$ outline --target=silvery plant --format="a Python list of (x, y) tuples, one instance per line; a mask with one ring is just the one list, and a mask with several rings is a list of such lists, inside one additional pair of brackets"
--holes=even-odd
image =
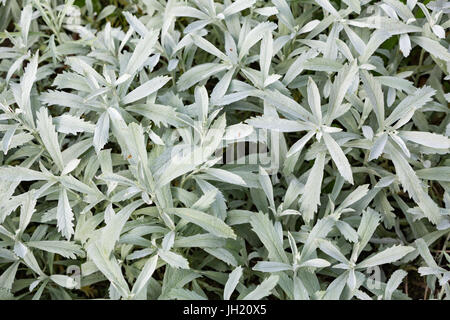
[(80, 0), (0, 0), (0, 299), (264, 299), (333, 300), (450, 299), (450, 138), (450, 1), (352, 0), (124, 0), (116, 1)]

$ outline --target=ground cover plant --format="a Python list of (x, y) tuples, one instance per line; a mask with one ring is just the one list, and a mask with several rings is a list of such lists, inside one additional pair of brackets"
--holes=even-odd
[(449, 299), (450, 175), (449, 103), (450, 99), (449, 1), (385, 0), (235, 0), (0, 0), (0, 299)]

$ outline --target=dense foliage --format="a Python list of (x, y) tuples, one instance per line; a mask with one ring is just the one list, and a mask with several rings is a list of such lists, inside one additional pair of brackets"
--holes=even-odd
[(349, 0), (109, 0), (0, 0), (0, 141), (0, 298), (5, 299), (370, 299), (449, 299), (450, 173), (449, 77), (450, 73), (449, 1)]

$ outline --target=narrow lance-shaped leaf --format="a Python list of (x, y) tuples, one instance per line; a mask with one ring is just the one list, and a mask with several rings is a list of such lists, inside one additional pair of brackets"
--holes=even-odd
[(313, 113), (317, 120), (318, 124), (322, 124), (322, 117), (321, 104), (320, 93), (316, 84), (312, 79), (310, 76), (308, 79), (307, 93), (308, 91), (308, 102)]
[(62, 235), (68, 239), (70, 239), (71, 235), (74, 233), (73, 224), (74, 215), (69, 202), (66, 189), (62, 188), (59, 193), (58, 205), (57, 210), (57, 219), (58, 231), (60, 231)]
[(123, 103), (126, 104), (132, 103), (145, 97), (155, 92), (165, 85), (171, 78), (167, 76), (160, 76), (152, 79), (143, 84), (135, 89), (131, 92), (126, 95), (122, 100)]
[(353, 179), (351, 167), (349, 161), (340, 147), (337, 143), (327, 132), (323, 134), (324, 141), (330, 154), (340, 173), (349, 183), (353, 184)]
[(396, 261), (400, 259), (415, 249), (413, 247), (403, 246), (394, 246), (389, 248), (366, 259), (355, 267), (360, 269), (372, 267), (383, 264), (390, 263)]
[(58, 135), (52, 122), (52, 117), (48, 114), (48, 110), (46, 108), (42, 107), (37, 114), (37, 127), (39, 134), (46, 149), (50, 155), (52, 159), (60, 170), (63, 170), (64, 166), (64, 162), (62, 156), (61, 150), (58, 139)]
[(401, 283), (404, 277), (408, 274), (406, 271), (402, 270), (396, 270), (391, 276), (388, 282), (387, 283), (385, 291), (385, 298), (386, 300), (390, 300), (394, 291)]
[(264, 246), (268, 251), (270, 260), (279, 262), (290, 263), (283, 248), (283, 244), (276, 231), (273, 224), (268, 217), (268, 216), (260, 212), (251, 217), (250, 223), (253, 230), (264, 245)]
[(259, 300), (269, 295), (274, 287), (278, 284), (279, 276), (275, 275), (271, 275), (270, 277), (266, 279), (251, 292), (242, 299), (245, 300)]
[(110, 121), (108, 112), (104, 111), (101, 115), (95, 127), (94, 131), (93, 144), (97, 155), (107, 142), (109, 137), (109, 133)]
[(31, 126), (34, 127), (33, 116), (31, 106), (31, 90), (35, 81), (36, 81), (37, 71), (38, 65), (39, 53), (37, 51), (26, 68), (23, 76), (20, 83), (21, 93), (20, 101), (17, 101), (25, 116)]
[(384, 103), (384, 98), (380, 83), (368, 72), (362, 69), (361, 76), (363, 82), (365, 91), (368, 98), (372, 106), (376, 116), (378, 123), (379, 128), (384, 128), (384, 112), (385, 108)]
[(427, 193), (423, 190), (421, 182), (414, 171), (408, 163), (408, 162), (394, 146), (389, 145), (389, 153), (392, 158), (398, 178), (409, 195), (418, 205), (427, 218), (434, 224), (438, 224), (442, 219), (439, 208)]
[(305, 186), (305, 191), (300, 199), (301, 203), (300, 209), (305, 221), (308, 222), (314, 218), (314, 214), (317, 210), (317, 207), (320, 203), (320, 195), (321, 187), (323, 176), (323, 171), (325, 163), (325, 153), (319, 153), (309, 174), (307, 182)]
[(209, 232), (219, 237), (227, 238), (231, 238), (235, 239), (236, 236), (233, 230), (221, 220), (211, 215), (204, 213), (200, 211), (187, 208), (171, 208), (166, 210), (166, 212), (174, 214), (187, 221), (195, 224), (199, 226)]
[(243, 272), (242, 267), (238, 266), (231, 272), (225, 285), (224, 290), (223, 299), (225, 300), (229, 300), (233, 292), (238, 284)]
[(158, 258), (158, 254), (147, 260), (138, 277), (136, 280), (135, 284), (133, 285), (132, 292), (133, 294), (137, 295), (144, 289), (154, 272), (156, 268)]
[(154, 30), (150, 30), (145, 36), (144, 38), (141, 38), (132, 55), (128, 63), (126, 68), (125, 73), (132, 75), (142, 67), (149, 56), (154, 50), (158, 39), (159, 31)]

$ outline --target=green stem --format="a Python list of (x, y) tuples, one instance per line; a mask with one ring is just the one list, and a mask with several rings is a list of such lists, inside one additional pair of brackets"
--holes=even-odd
[[(419, 63), (415, 70), (415, 72), (418, 72), (421, 67), (423, 63), (425, 51), (426, 50), (422, 49), (420, 55), (419, 59)], [(419, 79), (420, 79), (420, 76), (418, 75), (415, 80), (415, 86), (417, 87)]]

